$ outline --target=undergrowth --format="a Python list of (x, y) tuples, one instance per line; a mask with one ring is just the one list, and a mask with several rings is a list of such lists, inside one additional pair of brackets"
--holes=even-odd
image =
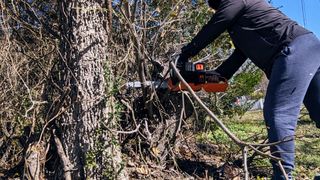
[[(296, 168), (294, 174), (297, 179), (313, 179), (314, 175), (320, 172), (320, 130), (316, 128), (314, 122), (310, 120), (307, 115), (301, 115), (298, 122), (298, 126), (296, 132)], [(266, 140), (267, 136), (267, 132), (263, 118), (263, 113), (259, 110), (254, 112), (247, 112), (241, 117), (233, 117), (232, 119), (226, 118), (222, 120), (232, 132), (242, 140), (249, 142), (260, 143)], [(214, 125), (210, 125), (212, 126), (205, 132), (199, 134), (197, 139), (201, 142), (209, 142), (221, 146), (223, 150), (220, 155), (225, 157), (241, 153), (240, 148), (234, 143), (231, 140), (223, 131)], [(269, 160), (256, 156), (248, 169), (262, 169), (271, 170), (271, 165)], [(262, 176), (256, 176), (256, 179), (266, 178)]]

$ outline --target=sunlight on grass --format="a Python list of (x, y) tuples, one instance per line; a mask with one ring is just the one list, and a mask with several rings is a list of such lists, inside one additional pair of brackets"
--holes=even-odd
[[(316, 173), (320, 173), (320, 130), (316, 128), (314, 122), (312, 122), (306, 114), (298, 121), (298, 126), (296, 132), (296, 166), (295, 175), (297, 179), (313, 179), (313, 177)], [(266, 139), (267, 135), (265, 124), (263, 120), (263, 116), (262, 112), (256, 111), (258, 112), (248, 112), (243, 116), (230, 119), (224, 119), (223, 121), (232, 132), (239, 138), (244, 141), (249, 142), (255, 142), (253, 143), (261, 142)], [(199, 135), (198, 138), (199, 141), (208, 141), (214, 144), (218, 144), (225, 147), (226, 151), (225, 154), (239, 154), (240, 150), (230, 139), (223, 131), (215, 126), (213, 126), (210, 130)], [(259, 159), (254, 161), (252, 165), (259, 167), (270, 167), (269, 161), (265, 159)]]

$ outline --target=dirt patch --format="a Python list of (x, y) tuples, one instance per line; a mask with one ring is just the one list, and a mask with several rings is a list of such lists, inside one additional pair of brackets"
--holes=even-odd
[(236, 180), (241, 178), (243, 174), (242, 169), (228, 162), (225, 162), (223, 157), (220, 156), (222, 149), (217, 145), (202, 143), (197, 143), (194, 137), (183, 140), (176, 144), (173, 150), (172, 159), (168, 159), (166, 166), (158, 166), (154, 164), (149, 161), (145, 164), (137, 161), (133, 162), (132, 158), (127, 165), (131, 179), (172, 179), (173, 177), (176, 179), (228, 179), (228, 180), (232, 179)]

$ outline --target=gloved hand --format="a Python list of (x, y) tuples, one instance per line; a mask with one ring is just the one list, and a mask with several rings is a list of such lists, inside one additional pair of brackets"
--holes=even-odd
[[(181, 53), (175, 64), (177, 68), (178, 69), (180, 74), (183, 75), (185, 68), (186, 61), (187, 63), (188, 61), (188, 60), (187, 56), (182, 53)], [(175, 72), (172, 69), (171, 72), (171, 78), (173, 85), (177, 85), (175, 84), (179, 83), (179, 81), (178, 77), (177, 77)]]
[(217, 10), (219, 8), (221, 1), (222, 0), (208, 0), (208, 3), (209, 7), (210, 7), (215, 10)]
[(182, 54), (184, 53), (180, 54), (178, 59), (176, 63), (176, 67), (178, 68), (180, 72), (183, 72), (185, 69), (185, 65), (188, 61), (188, 57), (184, 54)]

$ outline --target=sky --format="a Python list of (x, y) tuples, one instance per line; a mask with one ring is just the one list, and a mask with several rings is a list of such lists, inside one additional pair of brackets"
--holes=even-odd
[[(272, 0), (272, 4), (273, 6), (278, 8), (285, 14), (302, 26), (312, 31), (319, 39), (320, 37), (320, 0)], [(303, 11), (303, 7), (304, 7), (305, 11), (305, 22), (304, 24)], [(303, 5), (302, 7), (302, 2), (304, 2), (304, 6)]]

